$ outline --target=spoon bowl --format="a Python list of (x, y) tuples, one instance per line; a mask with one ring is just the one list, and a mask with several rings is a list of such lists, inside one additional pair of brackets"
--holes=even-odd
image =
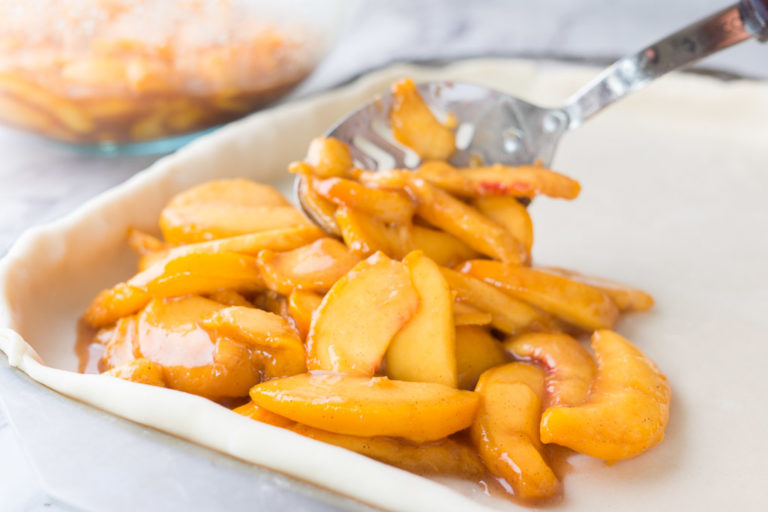
[[(547, 167), (553, 158), (560, 138), (567, 131), (578, 127), (605, 107), (638, 90), (670, 71), (688, 66), (705, 57), (752, 37), (764, 42), (768, 39), (768, 0), (742, 0), (736, 4), (699, 21), (635, 53), (618, 60), (566, 101), (562, 108), (543, 108), (507, 94), (476, 84), (450, 81), (428, 82), (416, 85), (420, 95), (436, 117), (446, 125), (455, 126), (456, 150), (448, 163), (458, 167), (465, 167), (478, 163), (497, 163), (514, 166), (539, 162)], [(336, 123), (326, 134), (347, 144), (357, 167), (368, 170), (415, 169), (421, 164), (421, 158), (414, 151), (395, 140), (389, 120), (393, 97), (391, 93), (386, 93), (357, 109)], [(311, 220), (330, 233), (337, 234), (334, 226), (329, 226), (300, 193), (305, 177), (297, 176), (296, 191), (301, 207)]]

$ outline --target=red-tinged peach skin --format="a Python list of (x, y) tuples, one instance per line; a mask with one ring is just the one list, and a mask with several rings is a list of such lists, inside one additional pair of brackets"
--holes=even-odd
[(541, 403), (540, 398), (544, 384), (543, 371), (525, 363), (511, 363), (487, 371), (481, 377), (476, 387), (476, 393), (481, 396), (476, 418), (470, 431), (472, 439), (489, 471), (509, 483), (515, 495), (527, 501), (551, 497), (559, 491), (560, 483), (543, 456), (538, 434), (539, 420), (541, 416)]
[(454, 236), (478, 252), (505, 262), (520, 264), (527, 258), (526, 248), (506, 230), (475, 209), (460, 200), (420, 179), (412, 179), (408, 187), (418, 204), (416, 213), (428, 222)]
[(392, 338), (408, 321), (419, 307), (419, 295), (412, 283), (409, 272), (403, 263), (392, 260), (381, 253), (377, 253), (359, 264), (333, 285), (314, 314), (307, 340), (309, 369), (372, 376), (379, 366)]
[(467, 197), (507, 196), (532, 198), (541, 194), (555, 198), (574, 199), (579, 195), (580, 187), (578, 182), (566, 176), (537, 165), (507, 166), (496, 164), (486, 166), (458, 169), (445, 162), (435, 161), (423, 164), (417, 171), (418, 175), (433, 184), (453, 194)]
[(544, 402), (544, 408), (557, 405), (572, 406), (581, 404), (588, 398), (591, 387), (596, 374), (596, 367), (592, 358), (585, 348), (576, 340), (568, 335), (556, 333), (526, 333), (506, 340), (503, 347), (515, 357), (523, 360), (536, 362), (547, 370), (547, 391)]
[(513, 297), (524, 301), (539, 309), (575, 326), (588, 331), (612, 327), (620, 311), (608, 296), (595, 288), (570, 279), (520, 266), (504, 264), (500, 262), (483, 260), (471, 260), (461, 265), (458, 270), (494, 286)]
[(314, 291), (321, 293), (327, 292), (336, 281), (344, 275), (361, 260), (360, 256), (348, 250), (344, 244), (332, 238), (321, 238), (309, 244), (290, 251), (280, 252), (264, 250), (259, 253), (257, 262), (266, 286), (270, 289), (285, 296), (289, 295), (295, 289)]
[(643, 453), (662, 441), (669, 416), (671, 393), (668, 381), (653, 362), (628, 340), (609, 330), (599, 330), (592, 335), (592, 346), (599, 369), (588, 400), (581, 405), (573, 407), (556, 406), (545, 409), (541, 420), (540, 431), (542, 442), (561, 445), (591, 456), (611, 462), (627, 459)]

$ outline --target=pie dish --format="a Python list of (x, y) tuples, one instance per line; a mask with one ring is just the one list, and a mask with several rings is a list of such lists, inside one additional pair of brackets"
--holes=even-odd
[[(666, 441), (650, 454), (606, 469), (602, 463), (583, 457), (571, 458), (579, 482), (555, 508), (584, 511), (604, 504), (608, 488), (616, 508), (631, 510), (657, 505), (697, 504), (700, 508), (759, 503), (759, 489), (745, 487), (735, 497), (728, 488), (760, 475), (760, 453), (748, 432), (768, 417), (754, 407), (764, 386), (759, 378), (760, 343), (757, 338), (768, 326), (758, 313), (766, 298), (758, 283), (768, 281), (760, 255), (768, 254), (768, 241), (748, 234), (759, 233), (766, 217), (760, 194), (768, 185), (761, 121), (768, 113), (768, 88), (761, 84), (677, 76), (618, 106), (566, 138), (555, 163), (582, 182), (585, 194), (565, 212), (559, 203), (533, 204), (532, 211), (540, 237), (533, 257), (544, 264), (565, 265), (641, 286), (655, 295), (659, 303), (652, 314), (627, 318), (618, 327), (664, 368), (677, 391)], [(0, 346), (11, 363), (50, 388), (123, 417), (301, 479), (381, 508), (396, 510), (458, 510), (513, 509), (517, 506), (444, 480), (433, 482), (336, 448), (242, 418), (202, 398), (98, 376), (77, 374), (74, 341), (76, 319), (96, 291), (130, 275), (134, 264), (122, 237), (129, 226), (152, 232), (159, 211), (171, 195), (208, 179), (243, 176), (290, 190), (290, 177), (283, 171), (290, 160), (300, 158), (310, 139), (344, 114), (404, 75), (419, 80), (452, 78), (480, 82), (544, 104), (556, 104), (594, 74), (593, 70), (522, 61), (483, 60), (466, 62), (440, 69), (397, 67), (379, 71), (337, 91), (251, 116), (187, 147), (51, 225), (33, 230), (19, 241), (3, 262)], [(723, 363), (724, 346), (737, 347), (740, 365)], [(718, 486), (705, 484), (716, 477)]]

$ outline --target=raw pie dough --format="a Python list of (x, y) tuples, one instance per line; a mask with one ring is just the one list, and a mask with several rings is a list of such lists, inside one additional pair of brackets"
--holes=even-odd
[[(609, 508), (613, 510), (752, 508), (767, 502), (762, 487), (768, 450), (759, 435), (768, 430), (763, 365), (768, 327), (767, 210), (764, 197), (768, 190), (768, 85), (746, 81), (727, 82), (678, 73), (611, 108), (564, 139), (552, 167), (581, 181), (584, 190), (577, 202), (540, 201), (531, 206), (537, 230), (534, 257), (538, 263), (565, 266), (639, 285), (658, 299), (651, 313), (632, 315), (617, 326), (668, 373), (675, 396), (666, 440), (651, 452), (609, 468), (583, 455), (569, 460), (578, 469), (565, 479), (565, 499), (552, 510), (586, 511)], [(200, 397), (103, 376), (77, 374), (74, 341), (76, 320), (97, 291), (131, 275), (134, 262), (123, 236), (129, 226), (151, 231), (163, 205), (173, 194), (203, 181), (236, 175), (274, 184), (290, 196), (290, 179), (285, 171), (288, 162), (302, 158), (310, 139), (324, 132), (332, 122), (406, 75), (418, 80), (451, 79), (480, 82), (544, 105), (557, 105), (596, 74), (597, 70), (549, 63), (497, 59), (466, 61), (443, 68), (397, 66), (375, 72), (337, 90), (256, 114), (201, 139), (49, 225), (33, 229), (20, 238), (0, 267), (0, 348), (14, 365), (50, 388), (136, 422), (148, 425), (256, 464), (275, 469), (388, 510), (518, 510), (514, 502), (484, 496), (465, 482), (425, 479), (357, 454), (247, 419)]]

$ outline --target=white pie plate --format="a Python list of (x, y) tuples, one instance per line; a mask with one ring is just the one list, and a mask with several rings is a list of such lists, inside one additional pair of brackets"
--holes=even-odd
[[(565, 479), (565, 498), (551, 509), (575, 511), (610, 510), (764, 508), (768, 501), (765, 490), (768, 422), (764, 361), (768, 353), (768, 202), (768, 85), (676, 74), (612, 108), (563, 140), (554, 167), (582, 181), (583, 193), (574, 203), (540, 199), (531, 206), (537, 237), (534, 258), (540, 263), (563, 266), (632, 283), (650, 291), (658, 301), (653, 312), (625, 317), (616, 328), (642, 348), (670, 378), (674, 396), (667, 440), (644, 456), (610, 466), (582, 455), (571, 458), (573, 469)], [(310, 139), (322, 133), (332, 122), (406, 75), (418, 80), (453, 79), (483, 83), (545, 105), (556, 105), (595, 74), (594, 69), (547, 63), (498, 59), (466, 61), (442, 68), (397, 66), (377, 71), (332, 92), (256, 114), (196, 141), (54, 223), (27, 231), (4, 259), (0, 271), (0, 347), (12, 364), (49, 388), (117, 415), (253, 463), (288, 474), (380, 508), (394, 510), (515, 510), (518, 506), (506, 500), (485, 496), (471, 485), (423, 478), (338, 448), (244, 418), (203, 398), (102, 376), (77, 374), (74, 349), (75, 322), (96, 292), (132, 275), (136, 261), (123, 240), (128, 226), (154, 231), (160, 209), (172, 195), (202, 181), (241, 175), (291, 191), (285, 165), (303, 155)]]

